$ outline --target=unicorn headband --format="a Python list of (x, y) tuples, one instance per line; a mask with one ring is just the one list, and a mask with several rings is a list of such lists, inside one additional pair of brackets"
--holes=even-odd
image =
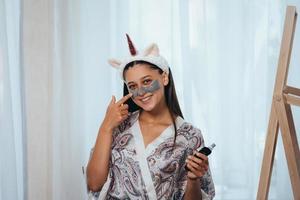
[(168, 74), (169, 74), (169, 65), (165, 58), (160, 55), (158, 46), (154, 43), (147, 47), (143, 52), (139, 53), (138, 52), (134, 46), (128, 34), (126, 34), (128, 44), (131, 56), (121, 61), (122, 60), (113, 59), (109, 59), (108, 61), (111, 66), (117, 69), (120, 73), (122, 80), (124, 80), (123, 74), (125, 66), (134, 61), (145, 61), (150, 63), (158, 67), (164, 71)]

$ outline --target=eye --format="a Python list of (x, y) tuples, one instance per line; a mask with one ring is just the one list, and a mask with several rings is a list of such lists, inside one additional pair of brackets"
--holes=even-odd
[(136, 88), (136, 86), (134, 85), (130, 85), (127, 87), (131, 90), (135, 90)]
[(148, 85), (153, 81), (150, 79), (145, 79), (143, 82), (144, 85)]

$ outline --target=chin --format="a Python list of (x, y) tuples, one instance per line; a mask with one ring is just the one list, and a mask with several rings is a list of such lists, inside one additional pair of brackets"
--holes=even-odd
[(149, 112), (153, 110), (154, 108), (154, 106), (140, 106), (143, 110)]
[(152, 111), (155, 107), (156, 106), (152, 104), (146, 105), (140, 104), (136, 104), (145, 111)]

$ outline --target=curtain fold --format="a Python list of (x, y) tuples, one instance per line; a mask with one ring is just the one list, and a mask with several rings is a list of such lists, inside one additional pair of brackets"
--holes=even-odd
[(24, 170), (25, 154), (23, 146), (24, 138), (23, 118), (22, 83), (22, 77), (20, 49), (20, 2), (17, 0), (8, 1), (2, 0), (0, 2), (0, 144), (1, 148), (0, 155), (0, 199), (14, 199), (19, 200), (24, 199), (25, 190), (24, 185), (25, 175)]

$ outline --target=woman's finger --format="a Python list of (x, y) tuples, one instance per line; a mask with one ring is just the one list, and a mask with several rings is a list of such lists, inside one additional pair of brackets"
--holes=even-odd
[(194, 179), (199, 178), (190, 170), (194, 170), (193, 169), (188, 163), (187, 166), (188, 170), (189, 169), (188, 173), (188, 177)]
[(116, 100), (114, 95), (112, 95), (111, 102), (110, 100), (109, 106), (114, 105)]
[(191, 164), (187, 161), (186, 160), (186, 165), (189, 171), (193, 170), (193, 168)]
[(126, 115), (122, 115), (122, 121), (126, 120), (129, 116), (128, 114)]
[(120, 105), (126, 102), (132, 95), (132, 93), (130, 93), (120, 99), (120, 100), (115, 104)]
[(120, 111), (122, 116), (127, 115), (128, 115), (128, 110), (122, 110)]
[(194, 155), (198, 156), (199, 158), (205, 161), (208, 161), (208, 157), (203, 154), (196, 151)]
[(194, 168), (192, 164), (189, 162), (187, 164), (188, 169), (189, 167), (190, 172), (192, 172), (195, 176), (200, 177), (204, 175), (204, 174), (203, 170), (201, 170)]
[(121, 104), (120, 107), (121, 110), (128, 110), (129, 106), (126, 104)]
[(196, 163), (200, 165), (200, 164), (204, 161), (200, 159), (195, 156), (188, 156), (188, 160), (189, 159)]
[(201, 170), (201, 166), (197, 163), (189, 159), (188, 159), (187, 163), (189, 164), (194, 168), (198, 170)]
[(187, 161), (186, 159), (187, 166), (191, 173), (192, 172), (195, 176), (199, 177), (203, 176), (207, 171), (208, 170), (208, 166), (207, 161), (200, 159), (194, 156), (188, 156)]

